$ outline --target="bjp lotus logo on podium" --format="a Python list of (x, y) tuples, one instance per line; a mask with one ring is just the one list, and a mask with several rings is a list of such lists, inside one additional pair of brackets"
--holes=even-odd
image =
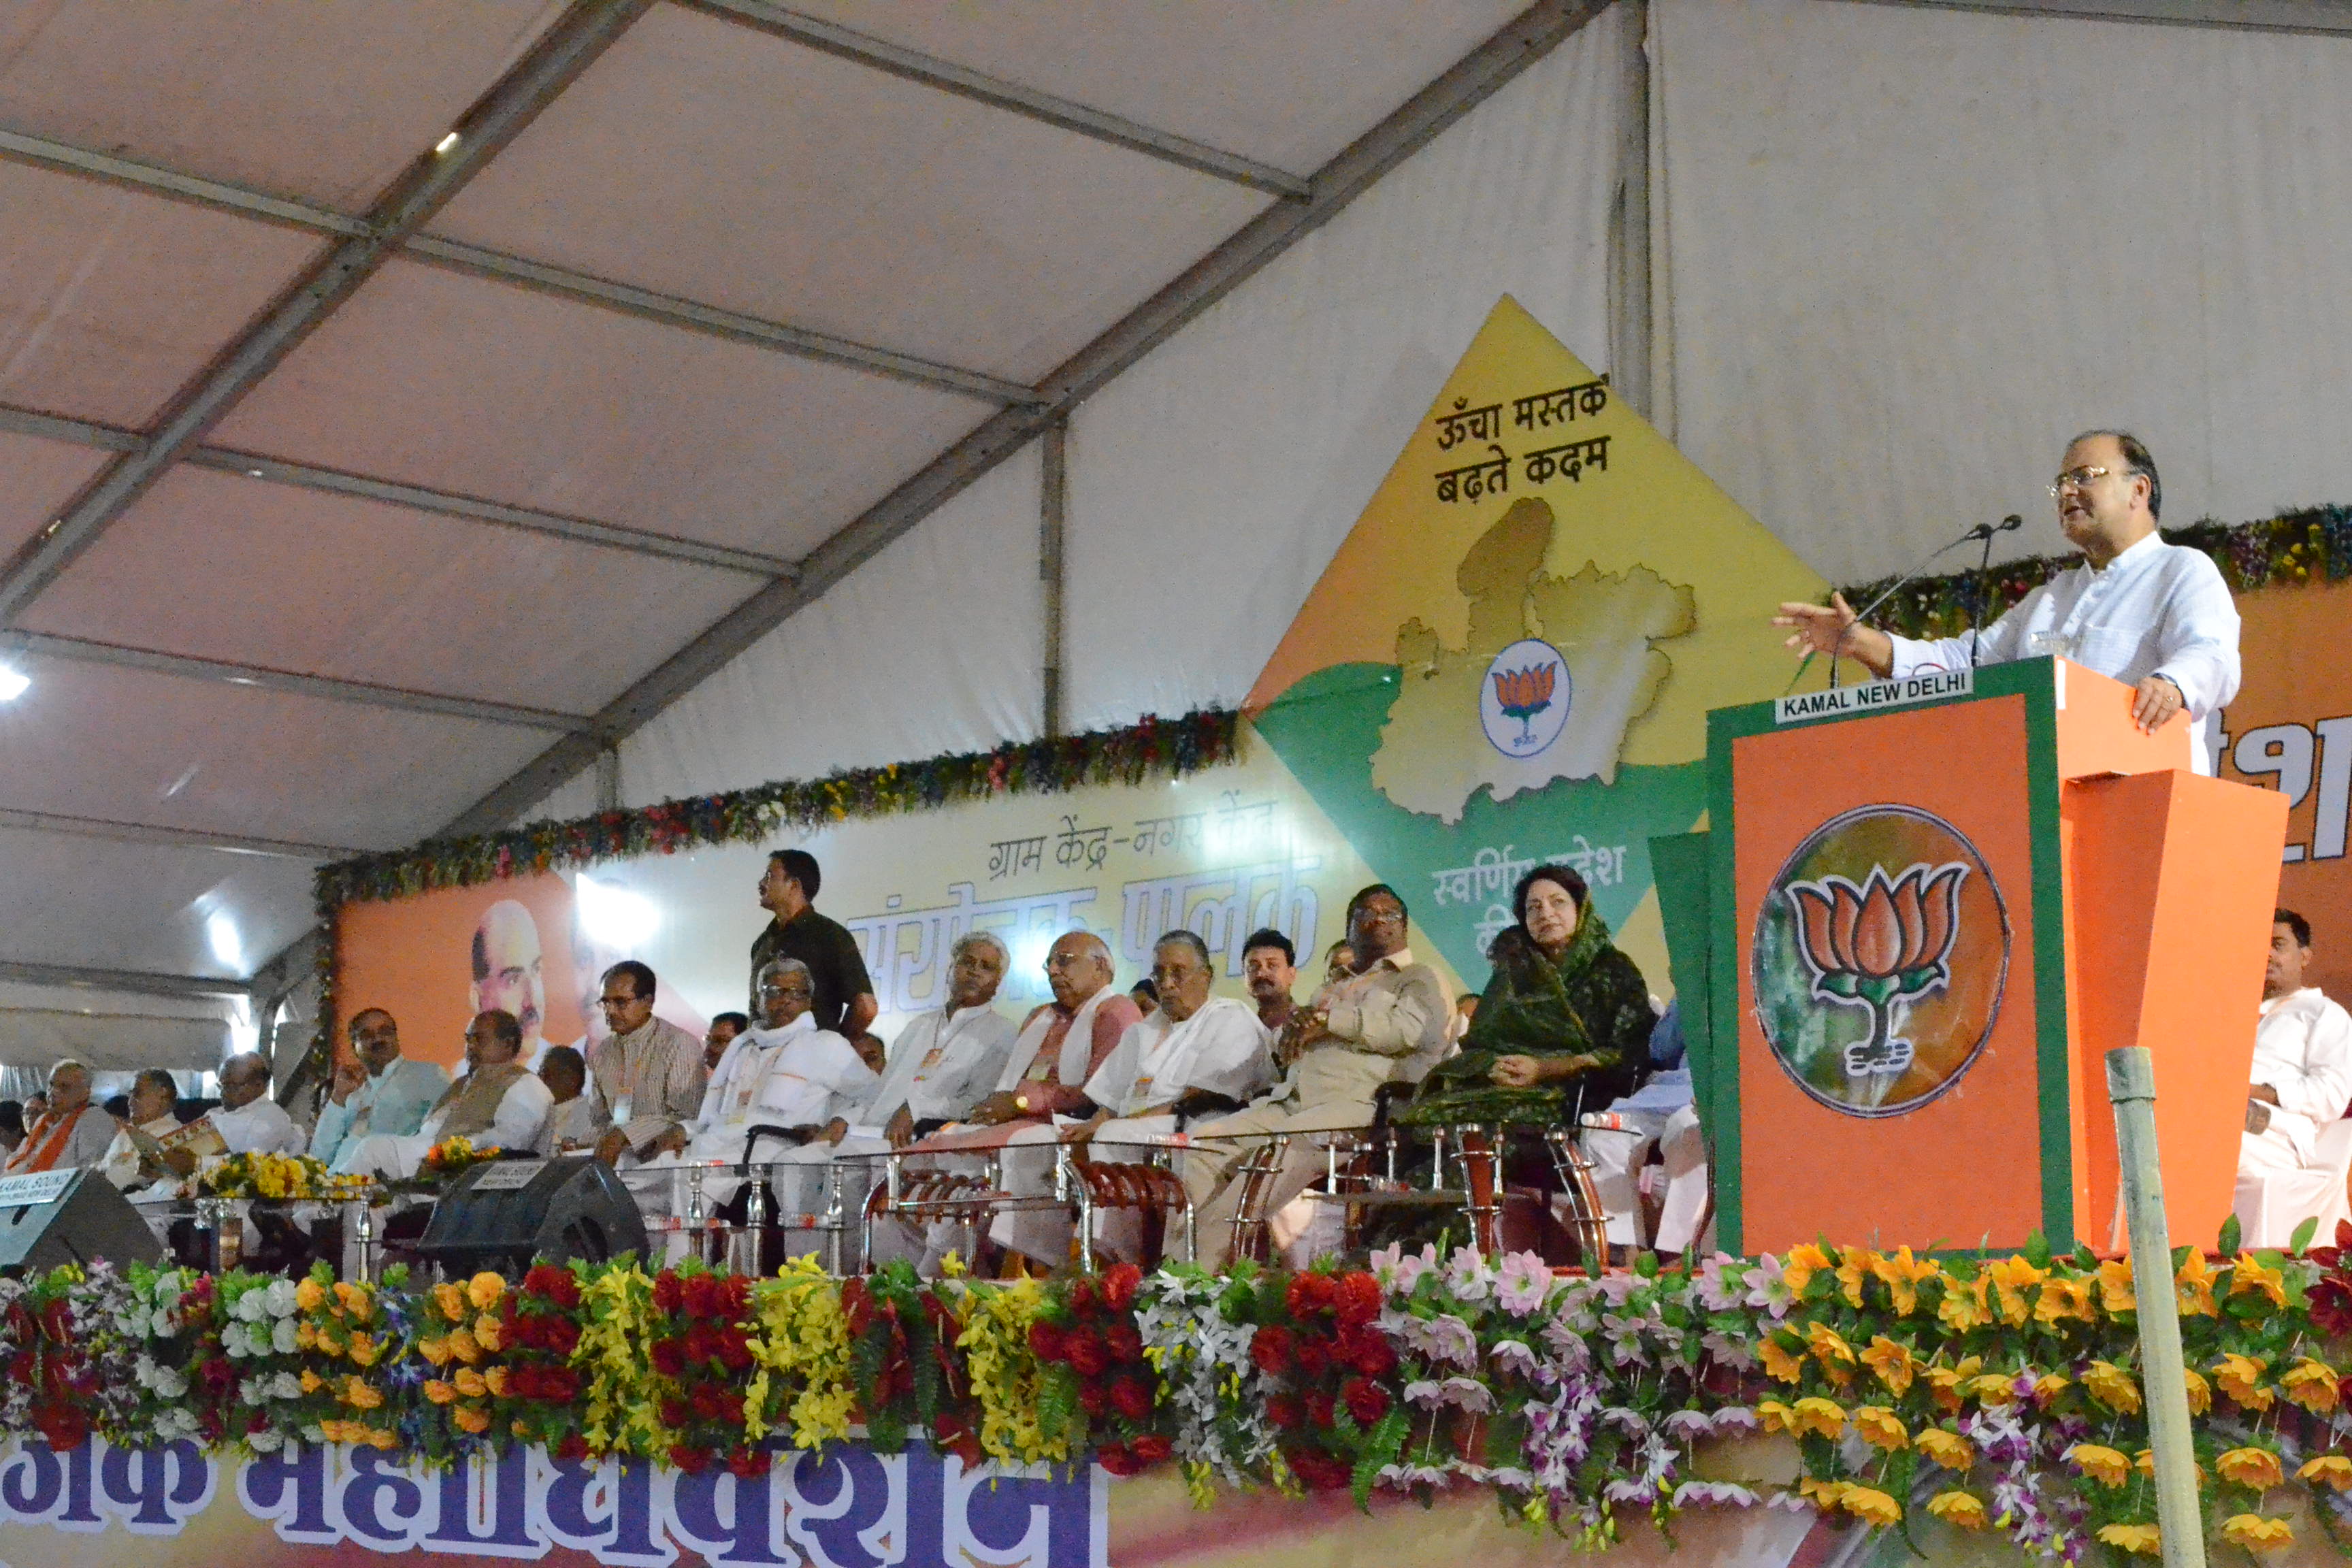
[(1483, 731), (1495, 749), (1512, 758), (1529, 758), (1542, 753), (1558, 739), (1568, 721), (1574, 688), (1563, 658), (1548, 641), (1526, 637), (1504, 648), (1491, 662), (1479, 698)]
[(1915, 808), (1887, 805), (1846, 812), (1816, 828), (1782, 868), (1758, 913), (1753, 954), (1759, 1016), (1780, 1064), (1810, 1096), (1846, 1114), (1884, 1117), (1912, 1111), (1958, 1085), (1988, 1040), (2005, 982), (2011, 939), (2006, 907), (1990, 870), (1970, 842), (1947, 821)]

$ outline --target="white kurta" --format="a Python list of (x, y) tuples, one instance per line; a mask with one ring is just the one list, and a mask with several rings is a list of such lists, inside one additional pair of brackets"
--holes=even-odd
[[(842, 1035), (817, 1028), (813, 1015), (804, 1014), (787, 1026), (747, 1032), (732, 1042), (709, 1082), (700, 1113), (691, 1127), (687, 1162), (744, 1162), (752, 1126), (821, 1127), (836, 1119), (857, 1120), (879, 1080)], [(829, 1159), (831, 1145), (808, 1145), (813, 1156), (771, 1139), (749, 1152), (760, 1159)], [(711, 1176), (704, 1181), (704, 1191), (711, 1203), (729, 1202), (741, 1184), (732, 1176)], [(680, 1161), (667, 1153), (637, 1168), (646, 1173), (674, 1168)], [(682, 1189), (665, 1180), (672, 1205), (683, 1204)], [(658, 1204), (661, 1191), (633, 1181)]]
[(2310, 1164), (2319, 1128), (2342, 1117), (2352, 1098), (2352, 1016), (2315, 987), (2305, 987), (2282, 998), (2264, 1000), (2257, 1029), (2250, 1080), (2274, 1089), (2281, 1103), (2270, 1109), (2270, 1123), (2263, 1134), (2247, 1135), (2246, 1143), (2264, 1148), (2246, 1151), (2259, 1165)]
[(2240, 618), (2221, 572), (2200, 550), (2168, 544), (2153, 533), (2122, 552), (2101, 571), (2079, 564), (2038, 587), (1982, 633), (1927, 641), (1894, 637), (1893, 677), (1969, 667), (1972, 637), (1978, 645), (1977, 662), (1989, 664), (2054, 654), (2131, 686), (2152, 675), (2164, 675), (2180, 689), (2195, 731), (2194, 765), (2200, 773), (2212, 772), (2212, 752), (2219, 742), (2219, 713), (2235, 697), (2240, 684)]
[(882, 1128), (902, 1105), (916, 1121), (958, 1119), (965, 1114), (995, 1086), (1014, 1047), (1017, 1026), (990, 1006), (936, 1010), (919, 1016), (898, 1037), (867, 1114), (872, 1124)]
[(284, 1109), (265, 1094), (233, 1111), (223, 1105), (206, 1114), (231, 1154), (248, 1153), (301, 1154), (306, 1150), (307, 1139)]
[(1113, 1052), (1085, 1085), (1086, 1095), (1098, 1106), (1121, 1118), (1175, 1100), (1189, 1089), (1199, 1089), (1246, 1102), (1273, 1081), (1272, 1063), (1265, 1034), (1251, 1008), (1230, 997), (1212, 997), (1195, 1013), (1179, 1024), (1160, 1009), (1129, 1028)]

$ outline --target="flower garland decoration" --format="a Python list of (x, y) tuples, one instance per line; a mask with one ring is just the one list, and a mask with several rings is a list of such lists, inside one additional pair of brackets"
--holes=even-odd
[(813, 1449), (848, 1438), (856, 1395), (852, 1384), (852, 1332), (844, 1291), (825, 1274), (813, 1256), (794, 1259), (773, 1279), (762, 1281), (753, 1294), (759, 1334), (749, 1344), (756, 1370), (744, 1391), (747, 1436), (755, 1440), (772, 1431), (787, 1431), (795, 1448)]
[(195, 1187), (206, 1195), (229, 1199), (292, 1201), (331, 1200), (365, 1188), (365, 1178), (331, 1175), (324, 1163), (308, 1155), (289, 1155), (271, 1152), (248, 1152), (227, 1155), (205, 1165), (194, 1179)]
[(747, 1399), (737, 1384), (756, 1365), (751, 1345), (751, 1280), (745, 1276), (718, 1273), (696, 1260), (678, 1268), (663, 1269), (653, 1281), (646, 1326), (652, 1374), (645, 1394), (655, 1402), (670, 1466), (687, 1473), (698, 1473), (721, 1456), (736, 1476), (749, 1479), (767, 1472), (768, 1454), (747, 1435)]
[[(1938, 1258), (1853, 1246), (1559, 1277), (1534, 1256), (1384, 1249), (1369, 1270), (1112, 1267), (1098, 1276), (988, 1283), (896, 1270), (839, 1281), (805, 1258), (760, 1281), (690, 1264), (650, 1275), (632, 1258), (414, 1285), (396, 1268), (378, 1286), (338, 1279), (322, 1265), (300, 1279), (97, 1266), (0, 1281), (0, 1437), (70, 1447), (94, 1433), (128, 1447), (190, 1438), (217, 1452), (273, 1453), (295, 1443), (367, 1446), (441, 1464), (527, 1442), (574, 1459), (619, 1452), (680, 1468), (760, 1474), (781, 1438), (807, 1450), (847, 1441), (929, 1441), (975, 1464), (1092, 1461), (1124, 1475), (1174, 1459), (1203, 1504), (1223, 1486), (1418, 1498), (1479, 1488), (1513, 1521), (1599, 1548), (1637, 1517), (1664, 1526), (1692, 1506), (1783, 1506), (1895, 1531), (1928, 1517), (2051, 1559), (2126, 1561), (2159, 1552), (2135, 1280), (2128, 1264), (2034, 1244), (2010, 1257)], [(2202, 1510), (2212, 1538), (2266, 1552), (2315, 1530), (2352, 1552), (2336, 1497), (2352, 1489), (2352, 1425), (2343, 1375), (2352, 1364), (2352, 1225), (2323, 1248), (2244, 1249), (2231, 1223), (2212, 1253), (2183, 1247), (2172, 1258)], [(1702, 1444), (1755, 1430), (1785, 1438), (1797, 1461), (1793, 1481), (1741, 1479)]]
[[(2167, 542), (2198, 549), (2213, 560), (2233, 594), (2273, 586), (2343, 581), (2352, 577), (2352, 506), (2325, 506), (2284, 511), (2271, 519), (2232, 525), (2208, 518), (2180, 529), (2161, 531)], [(2058, 573), (2080, 563), (2079, 555), (2026, 557), (1995, 564), (1986, 574), (1967, 571), (1916, 581), (1896, 591), (1876, 616), (1883, 628), (1907, 637), (1955, 637), (1973, 622), (1986, 624)], [(1850, 605), (1864, 605), (1895, 584), (1892, 577), (1842, 589)]]
[[(454, 1430), (444, 1439), (450, 1452), (466, 1453), (483, 1446), (497, 1447), (500, 1439), (480, 1442), (499, 1426), (499, 1402), (511, 1399), (512, 1371), (501, 1354), (509, 1340), (508, 1284), (501, 1273), (485, 1270), (463, 1281), (444, 1280), (423, 1294), (417, 1311), (418, 1353), (431, 1369), (419, 1384), (418, 1394)], [(428, 1443), (425, 1451), (433, 1453), (442, 1445)]]
[(1099, 1281), (1085, 1279), (1057, 1282), (1041, 1303), (1027, 1330), (1028, 1347), (1039, 1369), (1038, 1401), (1041, 1433), (1082, 1453), (1091, 1447), (1096, 1462), (1114, 1475), (1131, 1475), (1173, 1456), (1173, 1444), (1155, 1419), (1158, 1396), (1135, 1309), (1142, 1282), (1141, 1270), (1131, 1263), (1118, 1263), (1105, 1272)]
[(1000, 1285), (971, 1283), (965, 1288), (959, 1315), (962, 1327), (954, 1342), (964, 1352), (968, 1384), (980, 1417), (971, 1433), (981, 1453), (991, 1458), (1019, 1464), (1067, 1462), (1073, 1456), (1068, 1412), (1047, 1407), (1044, 1374), (1030, 1333), (1046, 1303), (1046, 1289), (1043, 1281), (1026, 1279)]

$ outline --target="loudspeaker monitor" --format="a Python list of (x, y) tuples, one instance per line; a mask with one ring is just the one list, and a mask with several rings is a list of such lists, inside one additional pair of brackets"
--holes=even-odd
[(0, 1177), (0, 1268), (41, 1273), (68, 1263), (86, 1264), (101, 1258), (118, 1267), (158, 1260), (163, 1248), (137, 1209), (94, 1167), (81, 1167)]
[(465, 1172), (440, 1200), (416, 1247), (420, 1256), (455, 1275), (493, 1268), (517, 1274), (538, 1258), (558, 1264), (576, 1258), (600, 1263), (628, 1250), (645, 1257), (648, 1237), (634, 1198), (611, 1167), (589, 1155), (573, 1155), (543, 1160), (504, 1160), (481, 1163)]

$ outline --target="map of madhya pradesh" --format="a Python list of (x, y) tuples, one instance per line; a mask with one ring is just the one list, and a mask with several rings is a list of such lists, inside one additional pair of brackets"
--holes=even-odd
[(1399, 806), (1454, 824), (1481, 786), (1497, 802), (1559, 780), (1613, 781), (1629, 726), (1652, 707), (1673, 666), (1655, 645), (1692, 632), (1697, 625), (1695, 592), (1643, 566), (1607, 575), (1593, 562), (1564, 579), (1542, 574), (1555, 529), (1555, 515), (1545, 500), (1519, 500), (1465, 553), (1454, 577), (1469, 605), (1466, 647), (1449, 649), (1418, 616), (1400, 626), (1395, 642), (1400, 683), (1371, 762), (1374, 786)]

